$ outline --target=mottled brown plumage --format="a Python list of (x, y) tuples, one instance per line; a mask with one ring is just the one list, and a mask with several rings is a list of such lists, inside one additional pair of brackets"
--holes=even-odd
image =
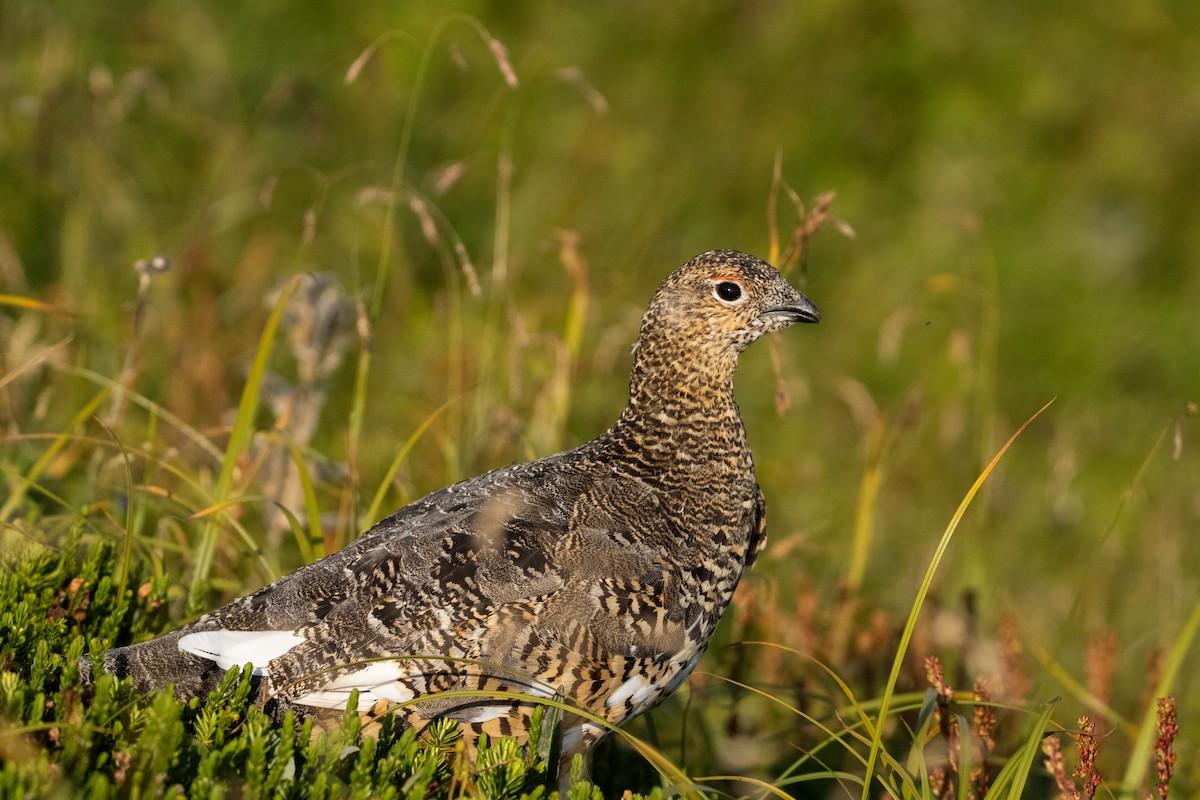
[[(481, 733), (525, 735), (533, 704), (489, 697), (444, 697), (439, 692), (482, 689), (563, 698), (617, 725), (656, 704), (684, 680), (706, 648), (742, 574), (764, 546), (765, 512), (732, 386), (739, 353), (763, 333), (819, 318), (815, 307), (767, 264), (740, 252), (706, 252), (675, 271), (659, 287), (645, 315), (634, 353), (629, 403), (614, 426), (590, 443), (547, 458), (494, 471), (432, 493), (387, 518), (346, 548), (157, 640), (106, 652), (103, 667), (146, 688), (172, 682), (183, 697), (202, 693), (230, 667), (253, 663), (270, 704), (320, 716), (338, 713), (357, 689), (359, 711), (368, 718), (391, 712), (417, 728), (442, 715), (460, 722), (469, 737)], [(563, 722), (564, 758), (588, 748), (604, 735), (604, 729), (567, 714)]]

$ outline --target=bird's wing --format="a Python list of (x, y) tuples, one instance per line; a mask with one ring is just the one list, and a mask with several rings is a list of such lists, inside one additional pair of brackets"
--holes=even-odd
[(765, 547), (767, 536), (767, 524), (765, 499), (760, 487), (755, 483), (755, 505), (753, 515), (751, 531), (745, 566), (747, 570), (753, 565), (762, 551)]
[[(551, 695), (555, 686), (538, 682), (540, 673), (556, 675), (552, 654), (578, 648), (581, 635), (593, 649), (647, 648), (640, 631), (654, 629), (652, 640), (677, 639), (683, 620), (674, 620), (664, 594), (675, 589), (652, 542), (665, 543), (673, 533), (651, 501), (653, 491), (627, 477), (576, 473), (560, 464), (536, 462), (502, 470), (435, 492), (378, 524), (345, 550), (310, 565), (195, 622), (178, 641), (179, 649), (225, 666), (253, 663), (256, 672), (269, 679), (270, 691), (301, 705), (341, 709), (356, 689), (363, 710), (382, 700), (397, 704), (433, 692), (479, 687)], [(466, 720), (493, 712), (476, 711), (460, 713)], [(602, 601), (621, 613), (601, 614)]]

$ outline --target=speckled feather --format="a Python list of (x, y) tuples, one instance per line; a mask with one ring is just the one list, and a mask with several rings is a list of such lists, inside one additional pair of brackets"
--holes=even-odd
[[(417, 728), (442, 715), (458, 720), (469, 738), (481, 733), (525, 736), (533, 704), (489, 697), (444, 697), (438, 693), (466, 690), (505, 691), (547, 697), (560, 693), (570, 702), (617, 725), (658, 703), (685, 679), (706, 647), (746, 567), (754, 561), (765, 541), (765, 509), (731, 384), (740, 352), (761, 335), (799, 321), (817, 322), (818, 311), (770, 266), (741, 252), (705, 252), (675, 271), (659, 287), (646, 313), (635, 348), (629, 403), (614, 426), (590, 443), (553, 456), (491, 472), (434, 492), (377, 524), (350, 546), (156, 640), (106, 652), (103, 667), (144, 687), (174, 683), (180, 696), (201, 695), (230, 667), (253, 662), (267, 706), (335, 720), (357, 688), (360, 713), (369, 721), (391, 712)], [(571, 715), (564, 718), (564, 759), (595, 744), (605, 730)]]

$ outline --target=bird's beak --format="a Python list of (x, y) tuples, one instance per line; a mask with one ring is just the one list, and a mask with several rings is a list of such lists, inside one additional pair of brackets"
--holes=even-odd
[(760, 316), (766, 319), (791, 324), (798, 322), (811, 323), (816, 323), (820, 321), (820, 313), (813, 303), (804, 295), (797, 293), (797, 299), (780, 306), (768, 309)]

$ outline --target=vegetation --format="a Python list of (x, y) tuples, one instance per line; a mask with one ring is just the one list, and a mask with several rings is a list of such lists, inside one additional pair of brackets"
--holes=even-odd
[(123, 7), (14, 0), (0, 25), (0, 186), (0, 790), (6, 795), (546, 796), (557, 784), (537, 756), (498, 742), (476, 768), (455, 760), (453, 741), (394, 732), (359, 742), (353, 719), (325, 738), (265, 725), (236, 674), (205, 705), (183, 705), (106, 678), (83, 691), (76, 667), (82, 653), (149, 637), (344, 545), (388, 511), (460, 477), (557, 450), (596, 435), (620, 410), (636, 321), (659, 279), (697, 251), (732, 246), (776, 261), (820, 306), (825, 320), (749, 351), (737, 387), (770, 513), (771, 546), (744, 584), (707, 660), (676, 697), (603, 747), (592, 772), (605, 797), (688, 782), (732, 795), (964, 797), (1187, 795), (1198, 791), (1200, 466), (1196, 435), (1200, 226), (1200, 5), (1157, 3), (1112, 13), (1088, 4), (699, 4), (683, 13), (667, 4), (371, 4), (349, 13), (314, 1), (220, 7), (159, 1)]
[[(378, 737), (360, 738), (359, 715), (348, 712), (340, 729), (314, 738), (311, 721), (276, 726), (252, 703), (250, 672), (231, 671), (204, 704), (177, 702), (167, 690), (148, 697), (135, 697), (130, 684), (102, 674), (88, 690), (81, 690), (77, 664), (86, 642), (135, 638), (161, 626), (168, 586), (162, 578), (143, 583), (137, 592), (116, 592), (111, 576), (117, 567), (112, 548), (93, 548), (84, 563), (74, 559), (79, 544), (72, 539), (61, 555), (43, 553), (20, 561), (5, 578), (0, 645), (8, 662), (0, 684), (0, 698), (6, 718), (22, 722), (22, 728), (6, 731), (5, 765), (0, 774), (0, 796), (53, 796), (69, 789), (93, 797), (223, 797), (231, 790), (246, 797), (362, 797), (421, 798), (437, 792), (452, 795), (473, 790), (495, 798), (542, 798), (555, 778), (537, 758), (539, 725), (526, 753), (512, 739), (483, 748), (473, 768), (463, 764), (455, 747), (459, 735), (455, 725), (437, 725), (420, 741), (410, 730), (397, 732), (393, 717), (385, 720)], [(581, 798), (590, 796), (590, 788), (576, 780)]]

